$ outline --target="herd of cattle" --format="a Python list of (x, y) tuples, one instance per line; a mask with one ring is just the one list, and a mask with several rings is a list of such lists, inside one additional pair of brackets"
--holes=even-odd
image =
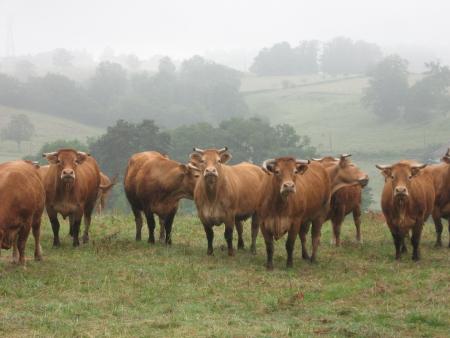
[[(243, 234), (243, 221), (251, 218), (252, 252), (256, 251), (255, 244), (259, 228), (263, 234), (267, 253), (267, 269), (273, 269), (274, 241), (286, 234), (287, 267), (292, 266), (294, 245), (297, 235), (301, 239), (302, 259), (316, 260), (322, 225), (326, 220), (331, 220), (335, 245), (340, 246), (340, 228), (345, 216), (353, 212), (357, 241), (361, 241), (360, 225), (362, 188), (368, 183), (368, 176), (350, 161), (349, 155), (308, 160), (285, 157), (265, 160), (261, 167), (250, 163), (227, 165), (232, 156), (227, 149), (194, 149), (187, 164), (177, 162), (162, 154), (152, 151), (135, 154), (129, 159), (124, 178), (124, 189), (134, 215), (136, 224), (136, 240), (141, 240), (144, 213), (148, 227), (150, 244), (155, 242), (155, 215), (159, 217), (161, 240), (170, 245), (173, 220), (182, 198), (193, 199), (206, 234), (208, 256), (213, 254), (214, 226), (224, 223), (228, 254), (234, 256), (233, 233), (235, 227), (238, 235), (238, 249), (244, 248)], [(25, 264), (25, 245), (31, 228), (35, 241), (35, 260), (41, 260), (40, 233), (41, 218), (45, 207), (53, 231), (53, 246), (60, 246), (58, 213), (69, 220), (73, 246), (78, 246), (81, 220), (84, 216), (83, 243), (89, 242), (89, 228), (93, 211), (98, 203), (103, 207), (105, 196), (115, 183), (100, 172), (97, 162), (88, 154), (70, 148), (44, 154), (50, 165), (40, 166), (33, 162), (20, 160), (0, 164), (0, 239), (1, 249), (13, 248), (13, 262)], [(437, 234), (436, 245), (441, 247), (442, 218), (450, 220), (450, 147), (440, 164), (428, 165), (406, 160), (390, 165), (377, 165), (385, 179), (381, 202), (383, 214), (393, 237), (397, 260), (406, 250), (405, 239), (410, 233), (414, 260), (419, 260), (419, 243), (424, 222), (432, 214)], [(306, 237), (311, 227), (311, 256), (306, 245)]]

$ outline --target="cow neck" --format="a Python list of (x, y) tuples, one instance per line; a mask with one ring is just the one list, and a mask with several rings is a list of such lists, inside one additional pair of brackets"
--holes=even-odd
[(407, 211), (409, 207), (410, 200), (409, 196), (406, 200), (400, 201), (401, 200), (395, 198), (393, 194), (392, 196), (393, 212), (394, 219), (397, 220), (397, 221), (400, 226), (404, 225), (405, 220)]
[(290, 200), (292, 199), (292, 194), (289, 194), (287, 198), (283, 198), (280, 193), (280, 188), (278, 185), (274, 176), (272, 176), (271, 179), (271, 189), (270, 198), (268, 201), (269, 210), (274, 210), (277, 214), (281, 211), (283, 211), (289, 208), (290, 204)]
[(174, 169), (168, 171), (166, 177), (176, 177), (180, 176), (181, 178), (173, 181), (175, 183), (169, 186), (164, 190), (165, 195), (164, 193), (163, 199), (173, 199), (178, 200), (187, 196), (187, 193), (182, 189), (183, 185), (182, 182), (184, 178), (184, 176), (178, 175), (180, 173), (176, 172), (179, 168), (172, 168)]
[[(325, 168), (326, 171), (330, 179), (331, 187), (331, 191), (330, 196), (333, 196), (335, 192), (344, 187), (352, 185), (352, 184), (350, 184), (342, 182), (338, 182), (337, 178), (338, 176), (339, 168), (339, 164), (335, 164), (337, 165), (330, 166)], [(354, 185), (357, 185), (355, 184), (357, 183), (353, 184)]]
[(218, 198), (218, 192), (221, 191), (225, 191), (226, 184), (226, 180), (224, 176), (223, 170), (222, 170), (217, 178), (215, 184), (211, 185), (207, 183), (205, 177), (202, 178), (202, 182), (204, 186), (204, 191), (207, 199), (210, 203), (214, 203)]
[(60, 179), (57, 177), (56, 176), (57, 184), (57, 191), (59, 196), (62, 196), (67, 198), (70, 197), (74, 189), (75, 185), (75, 181), (71, 183), (65, 183)]

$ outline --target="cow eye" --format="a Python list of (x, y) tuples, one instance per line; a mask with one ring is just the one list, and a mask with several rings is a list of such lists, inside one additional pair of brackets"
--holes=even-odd
[(296, 169), (294, 169), (294, 174), (298, 174), (298, 170)]
[(407, 179), (411, 180), (413, 176), (411, 175), (407, 177), (409, 178)]
[(280, 173), (280, 170), (279, 169), (275, 169), (274, 173), (277, 175), (281, 174)]
[(222, 163), (222, 162), (219, 158), (218, 163)]

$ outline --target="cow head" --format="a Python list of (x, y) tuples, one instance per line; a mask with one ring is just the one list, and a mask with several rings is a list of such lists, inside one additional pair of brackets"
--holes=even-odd
[(449, 164), (450, 164), (450, 149), (449, 147), (446, 153), (441, 159), (441, 161), (446, 163)]
[(364, 187), (368, 184), (369, 180), (368, 175), (357, 167), (350, 159), (351, 155), (349, 154), (342, 154), (339, 158), (331, 157), (330, 156), (318, 159), (313, 159), (313, 161), (317, 161), (321, 163), (325, 168), (334, 168), (335, 170), (332, 184), (339, 187), (344, 186), (359, 184)]
[(273, 174), (274, 179), (282, 197), (285, 198), (290, 194), (296, 192), (296, 186), (295, 182), (298, 175), (302, 175), (308, 168), (309, 160), (303, 160), (297, 159), (290, 157), (282, 157), (284, 158), (270, 159), (263, 162), (262, 167), (264, 170), (270, 174)]
[(417, 177), (421, 173), (422, 169), (426, 167), (426, 164), (420, 164), (403, 161), (392, 165), (375, 165), (381, 171), (387, 182), (391, 182), (393, 193), (394, 199), (398, 201), (404, 201), (408, 199), (409, 195), (409, 190), (411, 185), (411, 181)]
[(193, 164), (200, 169), (202, 174), (204, 178), (208, 184), (214, 184), (219, 176), (222, 174), (222, 165), (227, 163), (232, 157), (229, 152), (227, 147), (220, 149), (209, 149), (203, 150), (195, 147), (193, 153), (190, 154), (190, 159)]
[(184, 191), (185, 191), (188, 198), (193, 198), (193, 192), (197, 181), (200, 176), (201, 170), (194, 164), (190, 162), (191, 163), (185, 164), (180, 164), (179, 168), (183, 177), (182, 180), (181, 186), (182, 186)]
[(43, 155), (51, 165), (57, 166), (58, 174), (61, 180), (65, 183), (72, 183), (75, 181), (76, 175), (77, 166), (82, 164), (87, 158), (89, 154), (71, 149), (61, 149), (56, 152), (48, 153), (44, 153)]

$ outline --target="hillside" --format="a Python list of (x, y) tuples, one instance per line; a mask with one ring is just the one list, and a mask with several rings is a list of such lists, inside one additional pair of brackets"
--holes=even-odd
[[(322, 155), (328, 154), (353, 153), (355, 162), (368, 172), (372, 179), (371, 184), (375, 193), (375, 200), (379, 201), (379, 195), (383, 182), (379, 173), (374, 167), (375, 163), (390, 163), (406, 157), (415, 157), (420, 159), (437, 145), (450, 143), (450, 116), (439, 116), (430, 122), (417, 124), (407, 124), (402, 121), (380, 121), (361, 104), (361, 97), (369, 79), (365, 77), (333, 78), (303, 77), (260, 77), (248, 76), (243, 78), (241, 88), (250, 109), (250, 115), (257, 115), (268, 118), (271, 123), (288, 123), (293, 125), (300, 134), (311, 136), (312, 143)], [(292, 88), (282, 88), (285, 81), (292, 84)], [(411, 76), (410, 81), (414, 82), (419, 76)]]
[(12, 115), (21, 114), (27, 115), (35, 128), (35, 135), (30, 142), (23, 142), (21, 151), (18, 151), (17, 146), (14, 142), (8, 141), (0, 141), (0, 162), (20, 158), (28, 154), (33, 154), (37, 152), (44, 143), (60, 139), (77, 139), (84, 142), (90, 137), (97, 136), (101, 134), (103, 130), (99, 128), (89, 126), (76, 122), (67, 119), (55, 117), (50, 115), (29, 111), (21, 110), (4, 106), (0, 106), (0, 129), (7, 125)]

